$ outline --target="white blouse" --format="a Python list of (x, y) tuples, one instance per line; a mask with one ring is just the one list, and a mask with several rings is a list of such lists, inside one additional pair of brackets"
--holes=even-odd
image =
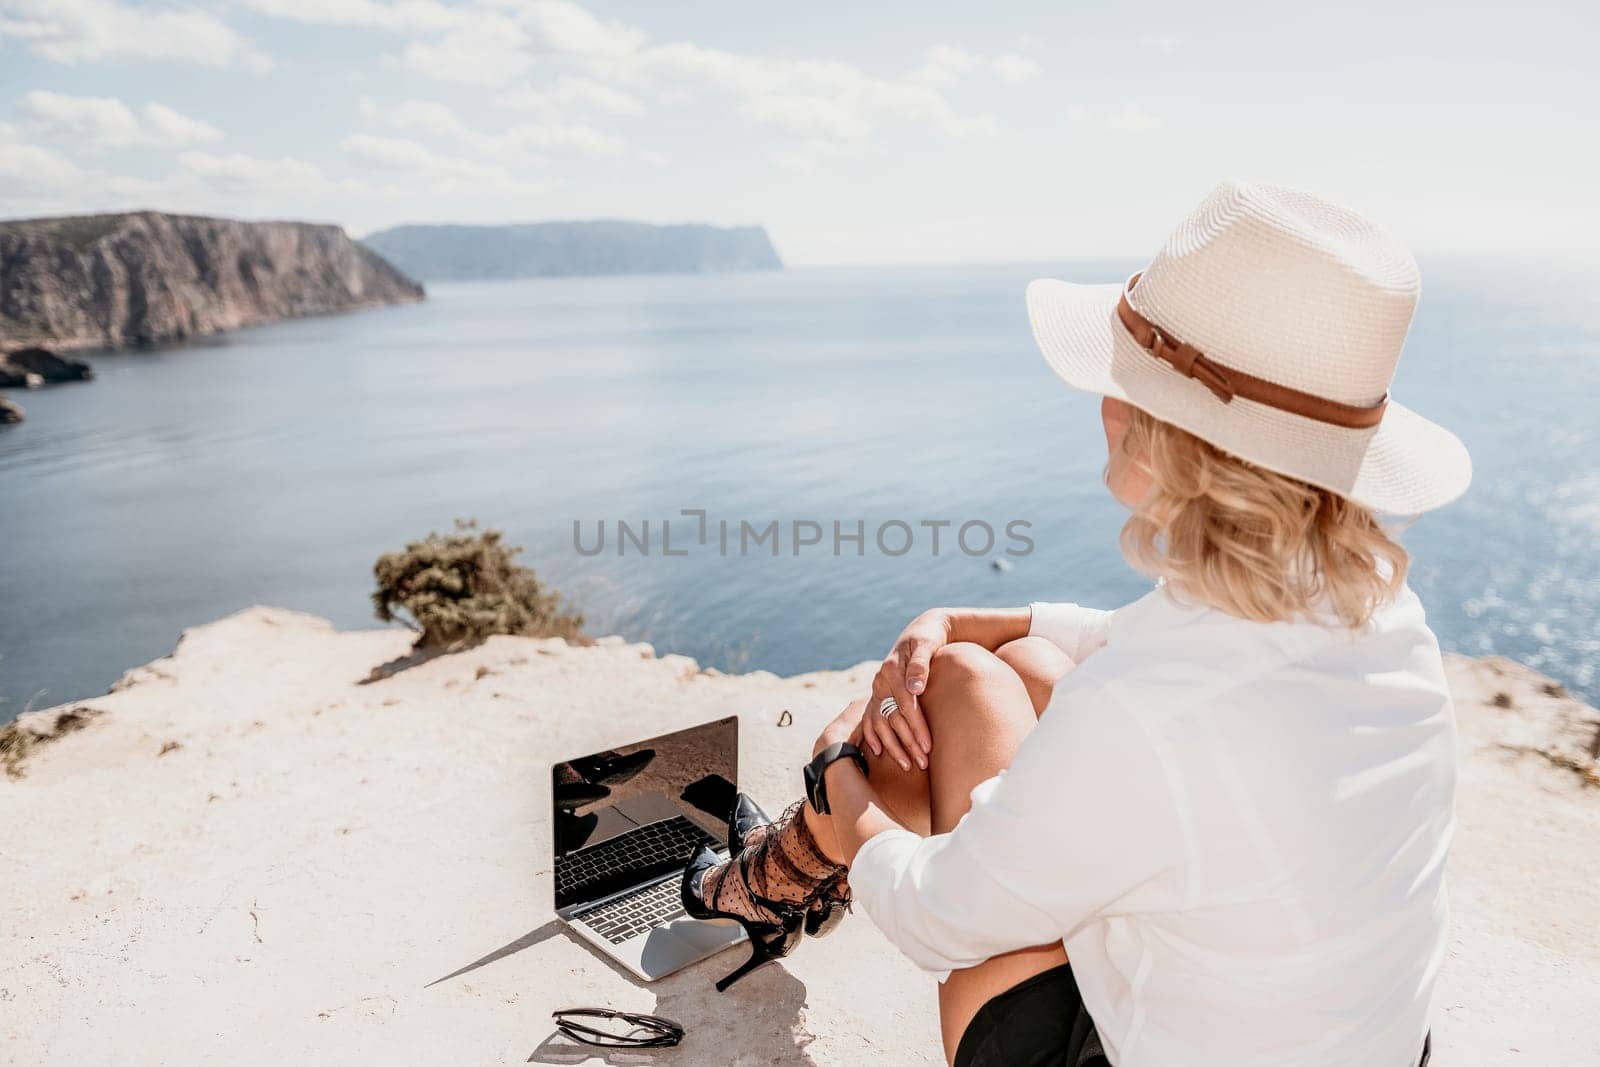
[(1407, 587), (1357, 635), (1311, 618), (1265, 625), (1178, 601), (1162, 587), (1113, 613), (1062, 604), (1033, 604), (1031, 633), (1049, 638), (1076, 662), (1008, 769), (974, 788), (971, 809), (951, 832), (925, 838), (897, 828), (864, 843), (849, 874), (854, 897), (893, 943), (919, 966), (940, 976), (1010, 950), (1062, 940), (1109, 1059), (1118, 1067), (1415, 1067), (1428, 1029), (1430, 1000), (1446, 941), (1445, 859), (1452, 832), (1456, 761), (1453, 710), (1438, 646), (1417, 596)]

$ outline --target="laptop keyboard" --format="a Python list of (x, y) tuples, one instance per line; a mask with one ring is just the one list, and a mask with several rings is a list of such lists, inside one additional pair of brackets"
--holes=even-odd
[(686, 914), (681, 904), (679, 880), (671, 878), (575, 915), (574, 919), (585, 924), (615, 945)]
[(555, 865), (555, 885), (558, 902), (584, 890), (601, 886), (620, 877), (635, 875), (617, 888), (648, 877), (652, 869), (658, 871), (685, 864), (692, 850), (702, 843), (714, 848), (720, 844), (705, 831), (684, 816), (678, 816), (641, 827), (599, 844), (559, 858)]

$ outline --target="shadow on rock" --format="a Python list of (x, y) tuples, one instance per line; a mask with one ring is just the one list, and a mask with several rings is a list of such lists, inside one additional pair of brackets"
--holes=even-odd
[(385, 680), (407, 670), (424, 664), (442, 656), (466, 651), (479, 646), (483, 643), (482, 639), (445, 646), (430, 646), (415, 648), (411, 652), (374, 667), (365, 678), (361, 679), (357, 684), (366, 685)]
[(455, 978), (539, 944), (553, 937), (566, 934), (566, 926), (560, 919), (553, 919), (541, 926), (442, 977), (428, 983), (424, 989)]
[(630, 1067), (669, 1062), (656, 1057), (678, 1051), (674, 1049), (600, 1049), (573, 1041), (558, 1031), (554, 1031), (529, 1056), (527, 1062), (543, 1064), (581, 1064), (596, 1061), (615, 1067)]
[(664, 1051), (658, 1062), (676, 1064), (743, 1063), (806, 1065), (816, 1063), (806, 1050), (815, 1036), (807, 1029), (804, 1014), (807, 998), (807, 987), (780, 963), (766, 966), (744, 978), (726, 993), (717, 993), (712, 982), (733, 965), (744, 950), (743, 946), (658, 982), (655, 1013), (685, 1025), (686, 1035), (679, 1047)]

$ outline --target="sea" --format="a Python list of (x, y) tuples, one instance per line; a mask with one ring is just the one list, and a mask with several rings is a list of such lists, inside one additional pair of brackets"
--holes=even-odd
[[(1125, 278), (1137, 263), (1080, 263), (809, 269), (705, 276), (627, 276), (433, 284), (422, 304), (285, 322), (155, 350), (89, 354), (97, 380), (10, 394), (27, 408), (27, 422), (0, 430), (0, 716), (100, 695), (127, 669), (172, 651), (183, 630), (261, 603), (317, 614), (344, 628), (371, 627), (374, 559), (462, 519), (500, 530), (598, 634), (617, 633), (728, 671), (802, 672), (880, 658), (907, 620), (934, 605), (1018, 605), (1041, 598), (1115, 607), (1151, 588), (1120, 556), (1116, 539), (1124, 514), (1102, 485), (1105, 449), (1096, 400), (1061, 385), (1036, 354), (1024, 314), (1023, 287), (1035, 276), (1102, 282)], [(1475, 459), (1475, 481), (1461, 501), (1404, 526), (1414, 586), (1446, 651), (1514, 656), (1595, 703), (1600, 697), (1600, 308), (1593, 274), (1491, 261), (1424, 260), (1424, 295), (1393, 390), (1398, 400), (1458, 431)]]

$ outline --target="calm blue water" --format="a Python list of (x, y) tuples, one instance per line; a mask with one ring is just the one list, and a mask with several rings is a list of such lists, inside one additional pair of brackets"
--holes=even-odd
[[(505, 528), (533, 565), (588, 613), (591, 633), (619, 632), (724, 668), (799, 672), (878, 656), (909, 616), (936, 603), (1015, 604), (1043, 596), (1114, 606), (1149, 588), (1115, 550), (1121, 513), (1104, 492), (1097, 401), (1061, 387), (1034, 352), (1022, 308), (1023, 285), (1039, 273), (1093, 281), (1125, 277), (1133, 263), (840, 270), (704, 277), (578, 279), (436, 285), (424, 305), (280, 324), (164, 351), (95, 356), (99, 381), (18, 395), (30, 420), (0, 437), (0, 715), (100, 693), (125, 669), (170, 651), (182, 629), (259, 602), (307, 610), (349, 627), (373, 626), (368, 599), (374, 557), (465, 515)], [(1405, 402), (1459, 430), (1477, 461), (1470, 495), (1408, 530), (1416, 585), (1447, 648), (1520, 657), (1596, 699), (1600, 653), (1600, 321), (1589, 280), (1472, 263), (1424, 263), (1426, 295), (1395, 390)], [(922, 520), (988, 521), (1002, 540), (980, 559), (963, 554), (947, 527), (936, 558)], [(990, 567), (1011, 520), (1028, 521), (1035, 549), (1006, 573)], [(783, 555), (738, 554), (738, 521), (759, 527), (783, 522)], [(651, 524), (651, 556), (616, 556), (616, 520)], [(916, 547), (898, 559), (879, 552), (872, 533), (892, 519), (911, 525)], [(868, 528), (867, 555), (832, 556), (833, 521)], [(607, 552), (587, 558), (573, 548), (574, 519), (592, 546), (598, 520), (607, 521)], [(793, 520), (820, 522), (825, 542), (793, 556)], [(699, 530), (683, 508), (707, 510), (710, 544), (691, 544)], [(661, 556), (660, 522), (673, 518), (673, 549), (689, 556)], [(718, 553), (717, 519), (733, 523), (729, 556)]]

